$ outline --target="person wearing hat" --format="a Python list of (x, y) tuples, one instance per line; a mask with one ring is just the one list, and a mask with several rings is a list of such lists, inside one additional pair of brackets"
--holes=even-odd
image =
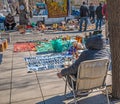
[[(68, 76), (68, 82), (70, 86), (72, 86), (71, 83), (71, 81), (68, 75), (72, 75), (76, 77), (77, 79), (77, 76), (78, 68), (81, 62), (89, 60), (97, 59), (108, 58), (109, 60), (110, 56), (106, 48), (106, 39), (101, 35), (95, 35), (97, 36), (93, 36), (87, 39), (85, 44), (87, 49), (81, 53), (81, 54), (78, 58), (72, 65), (67, 68), (62, 69), (61, 72), (57, 73), (57, 76), (60, 78)], [(74, 83), (74, 86), (76, 86), (76, 83)]]

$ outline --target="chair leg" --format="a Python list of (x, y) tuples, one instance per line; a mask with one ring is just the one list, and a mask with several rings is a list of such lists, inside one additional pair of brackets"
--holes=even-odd
[(109, 99), (107, 87), (105, 87), (107, 100), (107, 103), (110, 104), (110, 100)]
[(67, 81), (68, 77), (67, 79), (68, 76), (66, 76), (65, 86), (65, 90), (64, 94), (66, 97), (67, 85)]
[(74, 99), (75, 104), (77, 104), (76, 97), (75, 93), (74, 86), (72, 79), (71, 78), (72, 87), (73, 91), (72, 89), (73, 93)]

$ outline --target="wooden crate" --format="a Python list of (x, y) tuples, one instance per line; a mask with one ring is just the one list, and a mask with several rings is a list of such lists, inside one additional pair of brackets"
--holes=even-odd
[(4, 52), (5, 50), (4, 43), (2, 42), (0, 42), (0, 52)]

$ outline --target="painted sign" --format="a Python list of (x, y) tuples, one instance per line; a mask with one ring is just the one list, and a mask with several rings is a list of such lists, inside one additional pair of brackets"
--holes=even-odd
[(64, 17), (68, 16), (68, 0), (45, 0), (46, 4), (47, 4), (48, 12), (48, 17), (51, 18), (55, 18)]

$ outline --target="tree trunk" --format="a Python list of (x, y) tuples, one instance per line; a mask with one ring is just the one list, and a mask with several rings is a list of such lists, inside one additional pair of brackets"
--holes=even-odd
[(19, 19), (20, 25), (27, 25), (29, 21), (28, 12), (28, 0), (19, 0), (19, 6), (20, 10)]
[(120, 0), (108, 0), (107, 4), (108, 8), (108, 20), (109, 26), (110, 42), (111, 51), (112, 63), (112, 95), (115, 99), (116, 98), (120, 99), (120, 10), (119, 12), (120, 8)]

